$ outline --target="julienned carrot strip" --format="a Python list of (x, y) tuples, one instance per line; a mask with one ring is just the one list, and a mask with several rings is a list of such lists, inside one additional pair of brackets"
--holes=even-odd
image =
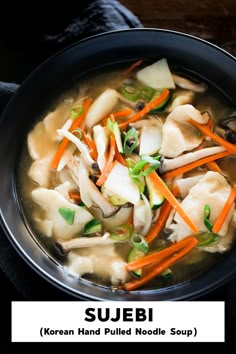
[[(149, 243), (150, 244), (159, 234), (165, 223), (172, 209), (172, 205), (167, 201), (165, 201), (160, 210), (160, 214), (158, 218), (155, 223), (156, 224), (153, 224), (151, 228), (147, 234), (145, 238), (148, 244)], [(175, 197), (178, 193), (178, 188), (175, 188), (173, 192), (173, 194)]]
[(56, 169), (64, 152), (67, 147), (69, 143), (69, 140), (66, 138), (64, 138), (60, 144), (51, 162), (50, 166), (52, 169)]
[(108, 176), (114, 165), (113, 161), (115, 154), (115, 150), (116, 144), (115, 139), (113, 134), (111, 134), (110, 139), (110, 147), (109, 154), (106, 165), (105, 166), (99, 178), (96, 183), (97, 186), (101, 186), (106, 180)]
[(91, 105), (92, 101), (92, 99), (91, 98), (87, 98), (84, 103), (83, 106), (84, 109), (81, 115), (80, 115), (76, 118), (71, 126), (70, 131), (70, 132), (77, 128), (77, 126), (78, 128), (86, 116), (88, 110)]
[(170, 246), (164, 249), (142, 257), (132, 262), (126, 264), (126, 270), (130, 271), (138, 269), (148, 265), (155, 262), (160, 262), (166, 258), (169, 257), (176, 252), (177, 252), (188, 244), (194, 237), (195, 236), (189, 236), (178, 242), (173, 244)]
[(163, 102), (168, 96), (169, 95), (169, 91), (168, 89), (164, 89), (160, 96), (149, 102), (142, 110), (138, 112), (128, 120), (120, 124), (119, 125), (120, 128), (124, 128), (125, 127), (131, 123), (138, 120), (139, 119), (149, 112), (152, 109)]
[(137, 61), (130, 65), (127, 69), (122, 72), (121, 76), (124, 77), (128, 76), (136, 67), (142, 64), (143, 60), (144, 59), (141, 59)]
[(83, 139), (85, 143), (89, 148), (90, 152), (90, 155), (96, 162), (98, 154), (97, 151), (96, 146), (93, 140), (87, 136), (85, 132), (83, 130)]
[(81, 201), (81, 196), (79, 192), (74, 192), (72, 191), (68, 193), (70, 198), (75, 200), (76, 201)]
[(212, 161), (214, 161), (225, 157), (230, 155), (231, 154), (227, 151), (223, 151), (223, 152), (209, 156), (207, 157), (194, 162), (178, 168), (166, 173), (162, 175), (162, 178), (166, 180), (172, 178), (189, 171), (195, 168), (199, 167)]
[(165, 197), (172, 206), (185, 222), (194, 233), (198, 233), (198, 228), (189, 217), (176, 199), (175, 197), (167, 186), (164, 182), (158, 175), (155, 171), (154, 171), (149, 174), (149, 177), (152, 181), (161, 194)]
[[(64, 152), (68, 145), (69, 144), (69, 140), (66, 138), (64, 138), (60, 144), (51, 162), (50, 166), (52, 169), (56, 169)], [(92, 100), (93, 99), (89, 98), (87, 99), (86, 99), (84, 104), (83, 107), (84, 109), (81, 115), (79, 115), (77, 119), (76, 118), (69, 130), (70, 132), (77, 128), (79, 126), (86, 116), (88, 110), (92, 102)]]
[(207, 167), (212, 171), (220, 173), (222, 172), (220, 168), (216, 162), (214, 161), (210, 161), (212, 162), (207, 163)]
[(122, 164), (122, 165), (126, 166), (126, 163), (124, 158), (120, 152), (119, 152), (116, 144), (115, 151), (115, 160), (116, 160)]
[(125, 110), (118, 111), (113, 113), (113, 115), (115, 118), (124, 117), (131, 115), (133, 112), (133, 110), (129, 109), (123, 109)]
[(236, 198), (236, 186), (233, 186), (233, 187), (225, 204), (214, 224), (212, 230), (213, 232), (218, 233), (222, 226), (233, 204)]
[(125, 284), (124, 284), (123, 288), (128, 291), (132, 291), (144, 285), (154, 278), (155, 277), (160, 274), (174, 263), (185, 256), (186, 255), (193, 249), (198, 242), (194, 237), (188, 242), (188, 243), (177, 252), (171, 255), (171, 257), (163, 261), (163, 263), (159, 264), (159, 261), (148, 273), (144, 274), (142, 278), (133, 280), (132, 281)]
[(232, 154), (236, 155), (236, 146), (226, 141), (222, 138), (219, 136), (215, 134), (207, 127), (198, 123), (195, 121), (191, 119), (187, 121), (197, 128), (203, 133), (219, 144), (223, 146)]
[[(129, 109), (125, 109), (120, 111), (114, 112), (113, 113), (114, 118), (127, 117), (133, 113), (133, 110)], [(106, 126), (107, 125), (107, 121), (109, 117), (107, 117), (103, 119), (101, 123), (102, 126)]]

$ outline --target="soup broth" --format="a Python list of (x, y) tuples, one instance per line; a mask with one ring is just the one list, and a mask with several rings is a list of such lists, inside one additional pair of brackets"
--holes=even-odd
[[(18, 186), (19, 196), (25, 218), (39, 246), (55, 261), (63, 267), (68, 275), (88, 280), (98, 285), (129, 291), (137, 289), (154, 289), (167, 287), (188, 281), (212, 268), (233, 247), (235, 230), (234, 186), (235, 182), (236, 123), (234, 132), (232, 107), (224, 96), (208, 84), (197, 81), (194, 76), (181, 69), (177, 71), (164, 58), (151, 64), (144, 61), (137, 62), (134, 66), (97, 72), (79, 82), (78, 86), (67, 92), (36, 122), (29, 132), (22, 151), (18, 171)], [(225, 215), (221, 213), (224, 207), (228, 209)]]

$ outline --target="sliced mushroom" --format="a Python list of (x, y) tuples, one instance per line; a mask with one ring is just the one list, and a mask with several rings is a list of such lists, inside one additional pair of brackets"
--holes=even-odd
[(187, 153), (172, 159), (164, 158), (160, 167), (159, 170), (162, 173), (175, 169), (193, 162), (203, 158), (209, 156), (222, 152), (226, 150), (224, 147), (220, 146), (213, 146), (215, 147), (210, 147), (199, 150), (192, 152)]
[(73, 143), (83, 155), (84, 160), (89, 167), (90, 169), (96, 163), (90, 156), (88, 147), (79, 139), (76, 136), (69, 132), (63, 129), (58, 129), (57, 131), (59, 135), (61, 135), (65, 137)]
[(236, 115), (233, 115), (229, 117), (221, 120), (220, 119), (219, 126), (220, 127), (216, 127), (216, 133), (231, 143), (235, 144), (236, 142)]
[(55, 246), (59, 253), (63, 255), (67, 253), (72, 249), (85, 248), (97, 246), (105, 246), (113, 244), (119, 242), (119, 241), (109, 238), (105, 237), (101, 236), (103, 237), (88, 237), (74, 238), (70, 240), (66, 241), (58, 240), (55, 244)]
[(176, 85), (184, 89), (190, 90), (194, 92), (202, 93), (206, 92), (207, 88), (208, 88), (206, 84), (202, 83), (195, 82), (188, 79), (182, 76), (172, 73), (172, 76), (174, 81)]
[(193, 101), (194, 96), (194, 92), (189, 90), (179, 90), (181, 91), (177, 91), (177, 93), (173, 95), (173, 99), (169, 106), (167, 107), (167, 111), (170, 112), (171, 112), (177, 107), (181, 105), (188, 104), (192, 103)]

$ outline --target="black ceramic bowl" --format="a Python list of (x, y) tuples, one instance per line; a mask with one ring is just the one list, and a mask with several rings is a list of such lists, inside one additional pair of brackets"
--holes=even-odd
[(236, 92), (235, 88), (236, 76), (236, 60), (233, 56), (212, 44), (187, 34), (172, 31), (155, 29), (133, 29), (107, 33), (84, 40), (64, 50), (45, 62), (27, 78), (9, 104), (1, 118), (0, 127), (0, 179), (1, 183), (0, 194), (1, 222), (9, 240), (18, 252), (29, 265), (44, 278), (61, 289), (78, 298), (94, 300), (124, 301), (137, 300), (190, 300), (211, 291), (224, 283), (236, 274), (236, 248), (232, 249), (222, 261), (200, 276), (188, 282), (160, 290), (138, 290), (131, 293), (123, 292), (112, 292), (107, 288), (96, 286), (83, 280), (79, 281), (65, 275), (61, 266), (57, 265), (36, 242), (32, 232), (22, 214), (16, 188), (15, 172), (23, 140), (26, 139), (27, 132), (33, 123), (33, 119), (43, 113), (49, 105), (83, 75), (83, 76), (95, 69), (103, 68), (120, 63), (131, 63), (140, 58), (146, 58), (152, 60), (163, 57), (172, 62), (194, 73), (199, 77), (212, 84), (226, 95), (231, 101), (236, 103)]

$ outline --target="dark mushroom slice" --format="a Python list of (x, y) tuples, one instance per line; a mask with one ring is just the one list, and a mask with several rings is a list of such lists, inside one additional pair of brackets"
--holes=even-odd
[(234, 115), (229, 117), (228, 117), (219, 121), (219, 126), (215, 128), (216, 133), (222, 137), (226, 140), (233, 144), (236, 144), (236, 115)]

